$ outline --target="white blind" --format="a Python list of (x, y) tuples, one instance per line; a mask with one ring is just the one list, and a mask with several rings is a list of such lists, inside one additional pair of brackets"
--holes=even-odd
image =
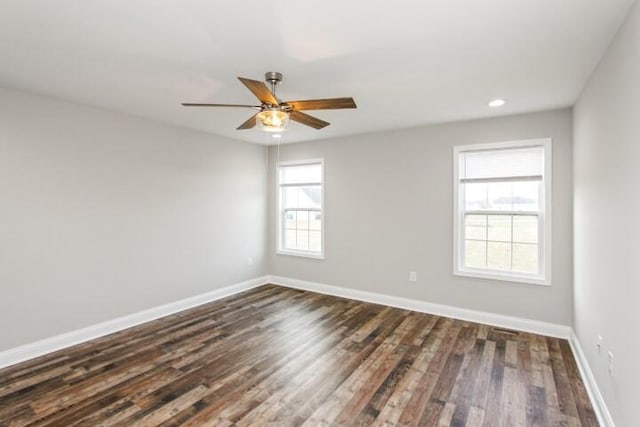
[(309, 163), (311, 164), (297, 165), (292, 165), (288, 166), (286, 165), (280, 166), (280, 183), (283, 184), (322, 183), (322, 169), (320, 163)]
[(513, 148), (463, 152), (460, 156), (460, 179), (466, 181), (488, 180), (506, 178), (510, 179), (519, 178), (528, 180), (533, 179), (537, 180), (542, 178), (544, 167), (544, 150), (542, 146), (531, 146), (533, 147)]

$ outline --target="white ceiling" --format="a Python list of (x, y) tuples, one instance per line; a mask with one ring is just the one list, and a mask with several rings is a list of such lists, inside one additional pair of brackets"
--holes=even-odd
[[(251, 93), (236, 79), (237, 75), (262, 81), (265, 71), (282, 71), (285, 81), (277, 90), (283, 100), (354, 96), (358, 110), (320, 111), (311, 113), (333, 125), (319, 131), (293, 123), (281, 140), (293, 142), (450, 121), (571, 106), (634, 0), (325, 0), (321, 1), (227, 0), (0, 0), (0, 85), (141, 116), (251, 142), (272, 143), (271, 137), (257, 130), (236, 131), (236, 127), (252, 114), (252, 110), (181, 107), (179, 102), (256, 103)], [(486, 103), (497, 96), (508, 100), (501, 109), (490, 109)]]

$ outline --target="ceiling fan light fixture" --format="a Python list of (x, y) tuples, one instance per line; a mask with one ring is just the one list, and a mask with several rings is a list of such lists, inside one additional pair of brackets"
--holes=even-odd
[(280, 132), (285, 130), (289, 122), (289, 114), (285, 112), (278, 109), (266, 109), (257, 114), (256, 118), (259, 125), (261, 129), (267, 132)]

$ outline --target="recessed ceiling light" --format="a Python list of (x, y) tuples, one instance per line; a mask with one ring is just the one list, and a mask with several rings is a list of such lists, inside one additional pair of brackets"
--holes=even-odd
[(504, 105), (505, 103), (506, 102), (502, 99), (495, 99), (491, 101), (487, 104), (491, 107), (500, 107)]
[(281, 138), (282, 135), (277, 133), (273, 133), (271, 136), (273, 137), (271, 138), (277, 139)]

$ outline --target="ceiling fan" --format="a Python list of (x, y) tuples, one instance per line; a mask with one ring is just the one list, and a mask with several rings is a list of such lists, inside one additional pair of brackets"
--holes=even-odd
[(331, 124), (302, 112), (302, 110), (312, 110), (335, 109), (357, 108), (355, 102), (352, 97), (291, 101), (282, 101), (276, 97), (275, 87), (282, 82), (283, 75), (278, 72), (267, 72), (264, 79), (271, 85), (270, 90), (264, 82), (240, 77), (237, 78), (261, 101), (261, 105), (224, 104), (198, 103), (182, 103), (183, 106), (192, 107), (229, 107), (250, 108), (260, 110), (239, 126), (238, 130), (254, 128), (258, 123), (267, 132), (278, 132), (285, 129), (290, 119), (301, 124), (317, 129), (321, 129)]

